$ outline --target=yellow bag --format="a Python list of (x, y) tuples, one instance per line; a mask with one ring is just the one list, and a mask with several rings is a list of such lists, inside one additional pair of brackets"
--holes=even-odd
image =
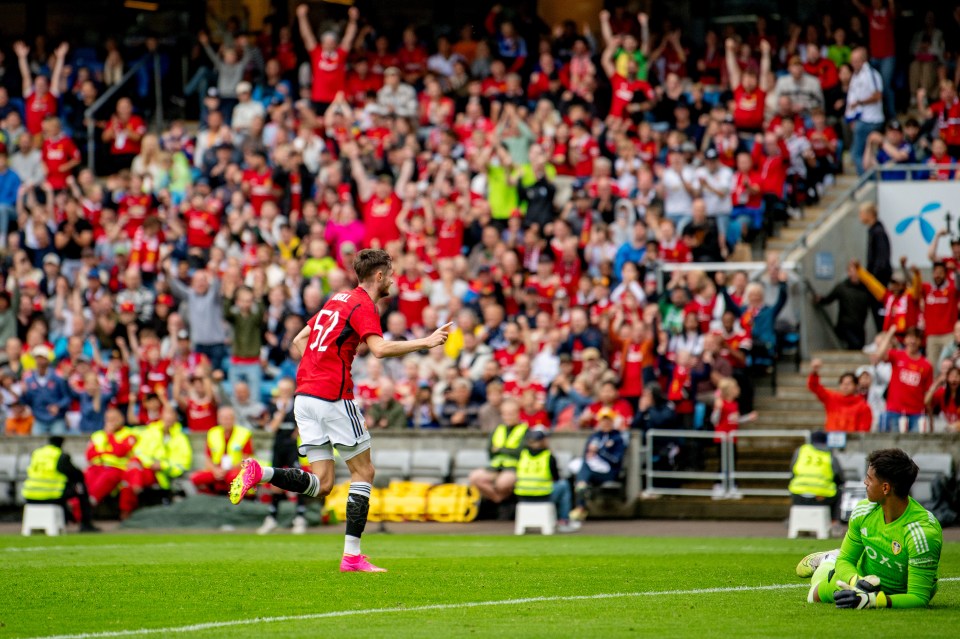
[(427, 494), (431, 487), (431, 484), (420, 482), (392, 481), (382, 494), (382, 520), (387, 521), (424, 521), (426, 517), (426, 508)]
[(426, 515), (428, 520), (449, 523), (463, 523), (472, 521), (477, 517), (480, 500), (480, 495), (475, 487), (456, 484), (443, 484), (432, 487), (427, 496), (427, 510)]

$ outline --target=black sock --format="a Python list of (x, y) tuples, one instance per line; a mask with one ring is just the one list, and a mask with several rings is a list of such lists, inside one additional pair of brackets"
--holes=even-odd
[(307, 507), (307, 501), (304, 495), (301, 494), (297, 496), (296, 516), (305, 516)]
[(346, 535), (358, 538), (361, 537), (366, 525), (369, 508), (369, 496), (358, 494), (351, 492), (348, 496), (346, 507)]
[(300, 469), (274, 469), (274, 474), (269, 483), (280, 489), (310, 496), (316, 496), (319, 491), (319, 480), (314, 474), (306, 472)]

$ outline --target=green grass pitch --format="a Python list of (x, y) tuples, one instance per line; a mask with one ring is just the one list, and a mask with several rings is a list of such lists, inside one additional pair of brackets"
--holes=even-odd
[[(838, 542), (739, 539), (560, 536), (372, 535), (365, 538), (364, 549), (388, 574), (340, 574), (337, 568), (343, 541), (336, 535), (272, 535), (77, 535), (53, 539), (0, 537), (0, 638), (80, 635), (213, 638), (261, 637), (544, 637), (905, 637), (953, 637), (960, 622), (960, 581), (944, 581), (929, 609), (838, 611), (831, 606), (806, 604), (804, 583), (793, 575), (796, 562), (807, 552), (834, 547)], [(960, 544), (946, 544), (941, 563), (941, 578), (960, 577)], [(312, 614), (311, 619), (269, 620), (232, 625), (222, 623)]]

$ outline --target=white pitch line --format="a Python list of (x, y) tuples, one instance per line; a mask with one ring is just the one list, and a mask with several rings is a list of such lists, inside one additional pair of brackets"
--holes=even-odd
[[(518, 605), (540, 603), (665, 596), (786, 590), (808, 588), (810, 584), (794, 583), (751, 587), (747, 586), (721, 587), (681, 590), (675, 590), (564, 596), (547, 596), (501, 600), (426, 605), (418, 606), (334, 611), (322, 613), (268, 617), (201, 623), (174, 627), (137, 629), (36, 637), (31, 639), (98, 639), (159, 634), (191, 633), (200, 631), (258, 624), (313, 620), (372, 614), (403, 613), (470, 608)], [(960, 577), (940, 578), (939, 582), (960, 581)]]

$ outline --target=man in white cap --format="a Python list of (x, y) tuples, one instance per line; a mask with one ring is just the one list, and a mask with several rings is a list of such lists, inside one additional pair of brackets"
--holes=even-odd
[(64, 416), (71, 402), (71, 393), (65, 380), (49, 368), (54, 354), (48, 346), (41, 344), (32, 348), (31, 353), (36, 361), (36, 370), (29, 373), (25, 378), (23, 384), (24, 389), (21, 400), (30, 407), (35, 419), (33, 430), (33, 435), (61, 435), (66, 433), (66, 424)]
[(243, 81), (237, 84), (236, 90), (238, 103), (234, 108), (231, 122), (231, 126), (234, 131), (246, 137), (250, 132), (251, 126), (256, 118), (265, 119), (265, 109), (262, 103), (252, 99), (252, 84), (246, 81)]

